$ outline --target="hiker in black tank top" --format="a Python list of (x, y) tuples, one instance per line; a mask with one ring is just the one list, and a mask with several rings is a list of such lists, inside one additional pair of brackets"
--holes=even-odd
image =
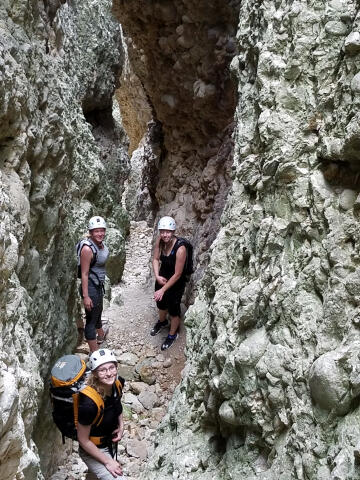
[(154, 326), (150, 333), (154, 336), (159, 333), (162, 328), (167, 326), (167, 313), (169, 313), (170, 319), (170, 330), (168, 336), (163, 343), (161, 349), (166, 350), (171, 347), (177, 337), (180, 323), (181, 310), (180, 309), (181, 298), (184, 292), (185, 286), (185, 278), (183, 274), (186, 258), (186, 247), (179, 242), (175, 235), (175, 221), (170, 217), (164, 217), (160, 219), (158, 227), (159, 231), (159, 236), (156, 241), (155, 245), (153, 261), (153, 267), (156, 281), (154, 299), (156, 300), (159, 313), (159, 320)]

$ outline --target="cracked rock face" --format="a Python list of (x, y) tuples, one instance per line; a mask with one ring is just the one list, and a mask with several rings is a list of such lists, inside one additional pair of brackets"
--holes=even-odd
[(360, 439), (359, 394), (359, 247), (360, 243), (359, 212), (359, 121), (359, 19), (356, 2), (337, 1), (307, 4), (284, 1), (278, 2), (242, 1), (236, 38), (239, 50), (230, 67), (237, 77), (239, 98), (235, 118), (235, 150), (233, 182), (221, 220), (222, 227), (212, 247), (209, 266), (201, 282), (198, 297), (186, 315), (188, 363), (167, 415), (158, 433), (157, 445), (146, 478), (179, 479), (328, 479), (346, 480), (359, 478), (359, 467), (354, 460), (354, 450)]
[[(153, 223), (155, 207), (158, 216), (171, 215), (177, 222), (179, 234), (191, 238), (195, 246), (198, 268), (195, 278), (199, 279), (208, 260), (208, 250), (219, 228), (219, 220), (231, 182), (230, 173), (233, 156), (232, 134), (233, 128), (233, 115), (236, 103), (235, 86), (230, 76), (229, 65), (236, 52), (236, 28), (239, 6), (237, 1), (197, 2), (193, 0), (150, 2), (146, 0), (125, 1), (113, 0), (113, 10), (123, 28), (133, 72), (138, 80), (132, 87), (138, 92), (137, 82), (141, 81), (142, 93), (137, 96), (139, 103), (145, 97), (149, 104), (154, 122), (162, 127), (163, 139), (160, 144), (151, 140), (151, 125), (143, 143), (133, 155), (132, 162), (135, 168), (142, 162), (147, 166), (144, 172), (130, 180), (130, 196), (128, 203), (134, 202), (131, 195), (134, 185), (139, 194), (134, 209), (140, 219)], [(126, 99), (120, 99), (121, 107), (128, 108)], [(125, 80), (122, 90), (128, 91)]]
[[(51, 422), (50, 408), (44, 383), (53, 360), (65, 351), (69, 352), (76, 340), (77, 295), (75, 277), (76, 263), (74, 246), (86, 229), (87, 220), (91, 215), (100, 213), (107, 218), (109, 226), (108, 244), (112, 250), (110, 280), (119, 281), (124, 263), (124, 237), (128, 222), (119, 204), (121, 190), (118, 186), (127, 174), (127, 156), (124, 149), (125, 135), (112, 110), (112, 96), (122, 63), (120, 28), (110, 15), (110, 2), (6, 1), (0, 4), (0, 216), (0, 301), (1, 315), (0, 366), (2, 374), (0, 389), (0, 478), (4, 480), (24, 479), (28, 480), (45, 478), (56, 459), (56, 448), (49, 449), (49, 445), (56, 446), (54, 426)], [(43, 459), (40, 467), (39, 454)]]

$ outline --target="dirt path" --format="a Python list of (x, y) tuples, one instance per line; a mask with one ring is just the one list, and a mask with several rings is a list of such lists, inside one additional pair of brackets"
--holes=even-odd
[[(148, 334), (157, 319), (156, 305), (153, 299), (153, 283), (150, 278), (150, 263), (152, 231), (145, 222), (131, 222), (131, 229), (126, 248), (127, 257), (122, 282), (112, 290), (111, 300), (104, 310), (103, 319), (110, 327), (107, 339), (102, 346), (113, 349), (119, 361), (119, 372), (126, 380), (123, 398), (125, 425), (124, 437), (119, 444), (119, 459), (123, 467), (125, 478), (129, 480), (141, 480), (141, 474), (148, 457), (152, 454), (154, 434), (157, 426), (166, 412), (167, 405), (177, 384), (179, 383), (184, 363), (185, 331), (181, 329), (178, 340), (169, 351), (161, 352), (160, 347), (167, 333), (166, 329), (153, 338)], [(60, 466), (58, 472), (49, 480), (84, 480), (86, 476), (86, 467), (77, 455), (77, 442), (74, 442), (72, 455), (66, 465)], [(78, 348), (79, 353), (87, 351), (86, 343)]]

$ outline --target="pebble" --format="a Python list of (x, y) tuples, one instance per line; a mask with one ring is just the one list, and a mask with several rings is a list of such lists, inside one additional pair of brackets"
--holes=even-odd
[(163, 367), (167, 368), (171, 367), (173, 363), (171, 357), (168, 357), (163, 363)]

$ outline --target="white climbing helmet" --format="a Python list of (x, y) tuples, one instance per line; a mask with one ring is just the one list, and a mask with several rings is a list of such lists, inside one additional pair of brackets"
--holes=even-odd
[(161, 230), (173, 230), (173, 232), (176, 228), (176, 224), (175, 221), (172, 217), (166, 216), (160, 219), (158, 223), (158, 229)]
[(104, 219), (102, 217), (98, 216), (93, 216), (89, 221), (88, 226), (88, 230), (90, 230), (98, 228), (102, 228), (106, 229), (106, 223)]
[(115, 362), (117, 365), (117, 360), (112, 350), (104, 348), (105, 349), (100, 349), (93, 352), (90, 357), (89, 360), (89, 367), (91, 371), (93, 371), (97, 369), (100, 365), (110, 362)]

